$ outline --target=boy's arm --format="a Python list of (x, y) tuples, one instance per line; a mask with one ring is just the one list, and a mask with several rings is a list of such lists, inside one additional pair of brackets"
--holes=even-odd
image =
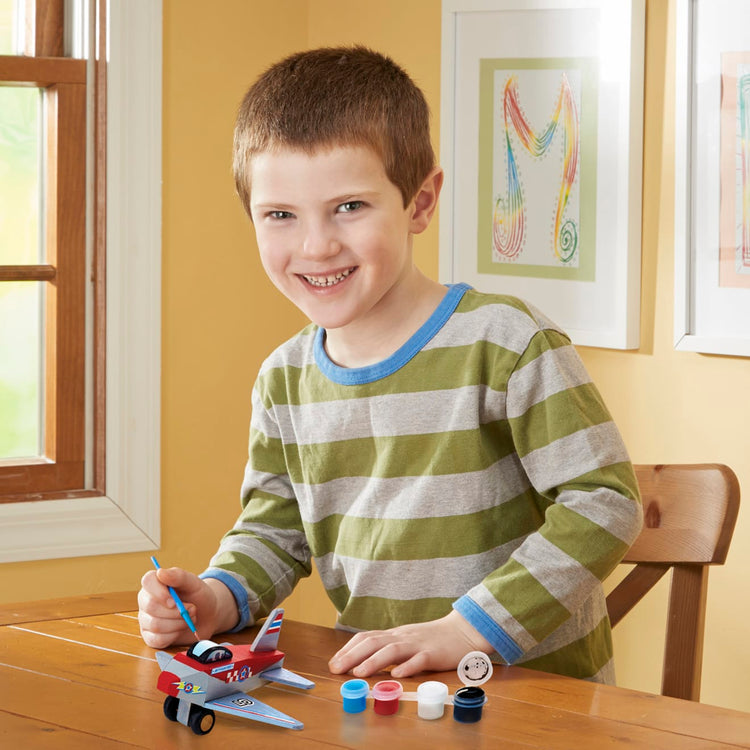
[(218, 550), (200, 577), (205, 580), (217, 579), (233, 594), (239, 617), (232, 631), (238, 631), (253, 624), (268, 613), (290, 594), (299, 579), (311, 574), (311, 557), (294, 492), (287, 474), (284, 452), (278, 429), (270, 411), (264, 408), (257, 385), (253, 392), (253, 413), (250, 431), (249, 455), (241, 492), (242, 510), (233, 528), (223, 537)]
[(552, 331), (538, 332), (519, 360), (506, 388), (507, 411), (516, 451), (531, 483), (543, 499), (544, 524), (521, 544), (508, 561), (454, 603), (454, 612), (440, 620), (357, 634), (329, 663), (334, 674), (352, 670), (362, 678), (394, 663), (393, 676), (404, 677), (426, 669), (454, 669), (467, 650), (495, 651), (508, 663), (513, 663), (567, 621), (618, 563), (641, 529), (642, 514), (636, 479), (621, 436), (567, 337)]
[(642, 513), (636, 478), (620, 434), (572, 345), (559, 333), (547, 330), (537, 334), (519, 360), (507, 386), (507, 413), (516, 452), (533, 488), (545, 499), (544, 522), (538, 530), (527, 537), (510, 559), (457, 601), (453, 607), (492, 644), (493, 648), (509, 663), (513, 663), (567, 621), (618, 564), (641, 529)]

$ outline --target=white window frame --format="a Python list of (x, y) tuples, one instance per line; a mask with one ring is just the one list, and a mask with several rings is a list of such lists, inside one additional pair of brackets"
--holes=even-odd
[(107, 264), (106, 317), (106, 496), (0, 504), (0, 563), (152, 550), (160, 546), (161, 208), (162, 0), (109, 0), (107, 13), (109, 45), (107, 77)]

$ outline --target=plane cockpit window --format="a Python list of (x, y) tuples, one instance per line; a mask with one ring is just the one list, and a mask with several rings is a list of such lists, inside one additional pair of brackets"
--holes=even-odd
[(202, 664), (207, 664), (219, 662), (232, 659), (232, 652), (226, 647), (213, 642), (204, 640), (195, 644), (188, 649), (187, 655)]

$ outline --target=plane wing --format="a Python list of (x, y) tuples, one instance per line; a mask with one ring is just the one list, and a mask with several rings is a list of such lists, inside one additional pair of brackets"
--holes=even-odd
[(264, 679), (281, 684), (294, 687), (306, 689), (310, 689), (314, 687), (315, 683), (282, 667), (275, 667), (263, 671), (259, 676)]
[(270, 724), (293, 729), (303, 729), (303, 723), (265, 704), (254, 697), (238, 691), (234, 693), (205, 703), (204, 708), (212, 709), (219, 712)]

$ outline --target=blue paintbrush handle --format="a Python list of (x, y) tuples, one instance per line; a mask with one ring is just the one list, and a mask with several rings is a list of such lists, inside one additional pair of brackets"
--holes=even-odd
[[(181, 616), (193, 634), (198, 638), (197, 630), (188, 612), (179, 596), (173, 587), (168, 586), (169, 593), (174, 601)], [(151, 555), (151, 561), (156, 569), (160, 569), (161, 567), (155, 557)]]

